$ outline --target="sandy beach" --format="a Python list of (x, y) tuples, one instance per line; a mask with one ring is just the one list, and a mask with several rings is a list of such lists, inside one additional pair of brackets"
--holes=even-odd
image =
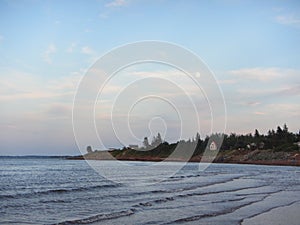
[(275, 208), (271, 210), (253, 217), (248, 219), (245, 219), (242, 223), (242, 225), (254, 225), (252, 224), (259, 225), (264, 225), (268, 224), (277, 225), (299, 225), (300, 217), (299, 211), (300, 207), (300, 202), (296, 202), (296, 203), (286, 206)]

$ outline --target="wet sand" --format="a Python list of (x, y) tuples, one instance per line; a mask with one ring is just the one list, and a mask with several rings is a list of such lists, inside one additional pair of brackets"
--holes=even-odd
[(271, 224), (274, 225), (299, 225), (300, 223), (300, 202), (298, 202), (287, 206), (279, 207), (253, 217), (248, 219), (245, 219), (242, 223), (242, 225), (254, 225), (252, 224), (259, 225)]

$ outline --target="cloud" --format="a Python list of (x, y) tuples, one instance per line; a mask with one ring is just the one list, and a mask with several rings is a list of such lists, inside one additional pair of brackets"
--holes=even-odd
[(46, 50), (43, 55), (43, 60), (49, 64), (53, 63), (52, 62), (52, 60), (51, 56), (57, 52), (57, 49), (55, 45), (54, 44), (50, 44)]
[(124, 87), (121, 85), (106, 85), (102, 90), (101, 94), (116, 94), (120, 92)]
[[(148, 71), (136, 69), (136, 70), (128, 68), (125, 71), (118, 73), (116, 77), (124, 77), (128, 82), (130, 81), (135, 83), (141, 83), (139, 85), (143, 83), (144, 87), (150, 86), (155, 87), (158, 93), (164, 93), (164, 96), (172, 96), (176, 97), (178, 96), (182, 96), (184, 92), (190, 96), (195, 95), (200, 96), (202, 91), (198, 85), (194, 81), (190, 76), (181, 71), (176, 70), (172, 69), (168, 70), (162, 70)], [(202, 88), (201, 84), (200, 85)]]
[(266, 82), (272, 81), (272, 80), (280, 78), (289, 76), (293, 76), (300, 73), (299, 72), (299, 71), (291, 69), (287, 69), (277, 68), (276, 67), (272, 68), (264, 68), (258, 67), (256, 68), (244, 68), (236, 70), (233, 70), (229, 71), (229, 74), (233, 75), (240, 79), (251, 80), (256, 80)]
[[(266, 105), (264, 112), (269, 115), (273, 117), (278, 116), (285, 118), (296, 117), (299, 122), (300, 114), (300, 105), (296, 103), (273, 103), (271, 104)], [(294, 124), (298, 126), (298, 123)], [(271, 117), (270, 119), (272, 119)]]
[(81, 48), (81, 52), (84, 54), (90, 55), (94, 55), (95, 53), (95, 51), (91, 48), (87, 46), (85, 46)]
[(253, 113), (256, 115), (266, 115), (266, 113), (264, 112), (257, 111)]
[[(78, 83), (81, 77), (81, 73), (72, 73), (63, 77), (57, 78), (48, 78), (42, 74), (34, 74), (16, 70), (17, 69), (6, 69), (2, 68), (0, 71), (0, 102), (3, 106), (0, 111), (0, 125), (2, 132), (0, 132), (1, 141), (1, 147), (4, 148), (6, 143), (10, 145), (15, 146), (14, 142), (16, 139), (27, 146), (28, 150), (34, 148), (43, 149), (52, 150), (52, 147), (48, 147), (53, 143), (58, 143), (62, 151), (66, 148), (65, 144), (71, 146), (74, 141), (71, 122), (73, 97)], [(41, 146), (37, 147), (39, 142), (41, 142)], [(27, 148), (21, 148), (22, 151)]]
[(69, 53), (73, 53), (77, 45), (77, 43), (76, 42), (72, 42), (70, 46), (66, 51)]
[(233, 79), (225, 79), (223, 80), (219, 80), (217, 81), (220, 85), (221, 84), (229, 85), (237, 83), (237, 80)]
[[(226, 101), (228, 105), (229, 115), (229, 126), (234, 131), (240, 130), (241, 132), (247, 131), (246, 126), (252, 129), (256, 126), (261, 129), (265, 127), (271, 128), (279, 123), (289, 122), (289, 124), (294, 123), (296, 118), (299, 107), (297, 104), (300, 93), (300, 70), (288, 68), (262, 68), (259, 67), (255, 68), (244, 68), (228, 71), (228, 80), (233, 79), (237, 82), (227, 86), (224, 92)], [(296, 129), (295, 125), (292, 129)], [(247, 121), (254, 121), (251, 123)]]
[(99, 14), (100, 18), (105, 19), (107, 19), (112, 12), (116, 10), (114, 9), (118, 9), (123, 7), (129, 3), (127, 0), (114, 0), (106, 4), (105, 5), (105, 10)]
[(256, 102), (258, 101), (254, 102), (256, 101), (249, 101), (251, 102), (247, 102), (246, 105), (251, 106), (257, 106), (261, 104), (261, 102)]
[(56, 98), (67, 97), (71, 99), (73, 95), (81, 76), (78, 74), (71, 74), (68, 76), (62, 77), (58, 79), (48, 80), (46, 81), (39, 76), (32, 74), (27, 73), (14, 70), (7, 70), (0, 74), (1, 79), (0, 82), (0, 101), (13, 101), (17, 102), (26, 99), (49, 99)]
[(4, 36), (2, 35), (0, 35), (0, 43), (4, 40)]
[(293, 15), (280, 15), (275, 18), (276, 20), (279, 24), (288, 25), (295, 26), (300, 28), (300, 18), (296, 17)]
[(300, 106), (297, 102), (295, 103), (279, 103), (273, 102), (269, 104), (265, 104), (259, 108), (245, 108), (233, 109), (232, 107), (228, 108), (229, 110), (227, 120), (228, 118), (227, 127), (227, 133), (233, 132), (238, 133), (247, 133), (252, 132), (256, 129), (263, 133), (265, 133), (270, 129), (274, 128), (279, 125), (286, 123), (292, 132), (298, 132), (299, 128), (300, 116)]
[(87, 61), (90, 64), (96, 63), (95, 62), (98, 58), (99, 57), (96, 51), (90, 47), (88, 46), (83, 46), (81, 49), (81, 53), (88, 56)]
[(284, 95), (300, 95), (300, 85), (298, 84), (299, 85), (295, 84), (297, 85), (293, 85), (286, 87), (285, 87), (278, 91), (280, 92), (278, 92), (281, 96), (281, 94)]
[(183, 72), (174, 70), (163, 70), (159, 71), (159, 70), (157, 71), (129, 71), (131, 76), (132, 75), (133, 75), (137, 77), (141, 77), (143, 78), (148, 77), (165, 78), (172, 79), (170, 78), (186, 76)]
[(115, 0), (113, 1), (112, 1), (106, 4), (106, 5), (104, 6), (113, 8), (116, 7), (121, 7), (127, 4), (128, 2), (124, 0)]
[(237, 89), (236, 92), (237, 92), (239, 97), (245, 97), (245, 96), (270, 98), (274, 99), (277, 98), (281, 98), (295, 96), (300, 95), (300, 85), (288, 84), (290, 85), (283, 86), (279, 86), (260, 88), (249, 88), (243, 87), (245, 88)]
[(47, 106), (45, 110), (45, 114), (49, 117), (55, 119), (66, 119), (71, 118), (72, 106), (69, 102), (69, 104), (64, 103), (50, 103), (52, 104), (47, 104)]

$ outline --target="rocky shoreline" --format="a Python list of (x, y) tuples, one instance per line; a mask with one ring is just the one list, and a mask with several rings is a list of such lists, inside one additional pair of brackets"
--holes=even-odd
[[(300, 166), (300, 156), (299, 152), (275, 152), (271, 150), (255, 150), (253, 151), (230, 150), (219, 152), (213, 161), (210, 159), (206, 159), (198, 155), (192, 157), (187, 161), (191, 162), (206, 162), (221, 163), (244, 164), (269, 165), (292, 166)], [(150, 154), (152, 153), (146, 154), (138, 155), (130, 154), (135, 150), (131, 150), (128, 154), (127, 150), (115, 150), (111, 151), (96, 151), (79, 156), (68, 157), (67, 159), (72, 160), (113, 160), (136, 161), (153, 161), (157, 162), (162, 161), (175, 161), (182, 162), (186, 161), (184, 158), (175, 158), (156, 156)]]

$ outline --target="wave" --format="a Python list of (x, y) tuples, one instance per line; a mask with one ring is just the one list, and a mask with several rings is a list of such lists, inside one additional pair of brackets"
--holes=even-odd
[(213, 217), (219, 216), (235, 212), (237, 210), (250, 205), (263, 201), (267, 196), (265, 196), (261, 198), (262, 199), (247, 202), (243, 204), (236, 206), (227, 208), (220, 211), (218, 211), (206, 214), (190, 216), (190, 217), (181, 218), (173, 221), (169, 223), (164, 223), (167, 224), (178, 224), (190, 222), (196, 221), (200, 220), (204, 218)]
[(40, 200), (39, 203), (73, 203), (71, 202), (73, 201), (69, 200), (55, 199), (53, 200)]
[(136, 210), (134, 209), (131, 209), (127, 210), (116, 212), (105, 214), (100, 214), (93, 216), (81, 219), (64, 221), (59, 223), (53, 224), (51, 225), (62, 225), (81, 224), (87, 224), (94, 223), (106, 220), (114, 219), (127, 216), (130, 216), (135, 213)]
[(109, 188), (115, 188), (121, 186), (120, 184), (105, 184), (103, 185), (99, 185), (83, 187), (71, 188), (49, 189), (51, 190), (34, 191), (29, 193), (20, 193), (4, 195), (0, 195), (0, 199), (24, 197), (29, 197), (33, 195), (41, 195), (54, 194), (58, 194), (72, 192), (88, 191), (96, 189)]
[(248, 190), (255, 189), (267, 186), (268, 185), (261, 185), (257, 186), (252, 186), (248, 187), (238, 188), (223, 190), (216, 191), (198, 192), (183, 194), (177, 195), (177, 197), (183, 198), (187, 197), (196, 196), (209, 195), (213, 195), (223, 193), (237, 192), (243, 190)]
[(163, 197), (165, 198), (161, 198), (153, 200), (146, 202), (142, 202), (138, 204), (133, 206), (134, 207), (149, 207), (155, 205), (153, 204), (157, 204), (164, 203), (169, 201), (173, 201), (176, 199), (173, 197)]
[[(228, 192), (234, 192), (242, 190), (249, 190), (264, 187), (262, 184), (261, 186), (249, 187), (239, 188), (235, 189), (223, 190), (217, 191), (197, 192), (188, 193), (182, 194), (174, 194), (174, 192), (172, 196), (164, 197), (162, 197), (158, 199), (154, 199), (146, 202), (141, 202), (135, 205), (132, 206), (136, 208), (143, 207), (141, 208), (147, 207), (151, 207), (157, 204), (159, 204), (164, 203), (169, 201), (173, 201), (179, 198), (184, 198), (196, 196), (212, 195), (217, 194)], [(237, 201), (242, 201), (246, 199), (246, 197), (241, 197), (235, 199), (225, 200), (213, 202), (214, 203), (223, 203)], [(275, 192), (270, 192), (270, 194), (273, 193)]]
[(240, 178), (240, 176), (235, 176), (237, 177), (232, 177), (228, 178), (205, 183), (206, 184), (200, 184), (184, 187), (172, 189), (164, 190), (165, 193), (174, 193), (178, 192), (189, 191), (201, 188), (208, 187), (220, 184), (223, 184), (234, 181), (235, 180)]
[[(191, 193), (185, 194), (187, 195), (182, 194), (183, 192), (196, 190), (199, 189), (206, 187), (208, 187), (220, 184), (224, 184), (230, 182), (231, 182), (236, 179), (239, 179), (239, 176), (235, 176), (237, 177), (226, 178), (219, 180), (207, 182), (204, 184), (190, 185), (192, 186), (187, 185), (186, 187), (176, 188), (166, 188), (162, 189), (145, 191), (132, 193), (122, 193), (122, 197), (126, 197), (143, 196), (149, 194), (171, 194), (175, 196), (181, 197), (182, 195), (187, 196), (192, 195)], [(105, 197), (120, 197), (120, 194), (108, 194), (110, 195), (106, 195)], [(182, 193), (178, 195), (175, 195), (179, 193)]]

